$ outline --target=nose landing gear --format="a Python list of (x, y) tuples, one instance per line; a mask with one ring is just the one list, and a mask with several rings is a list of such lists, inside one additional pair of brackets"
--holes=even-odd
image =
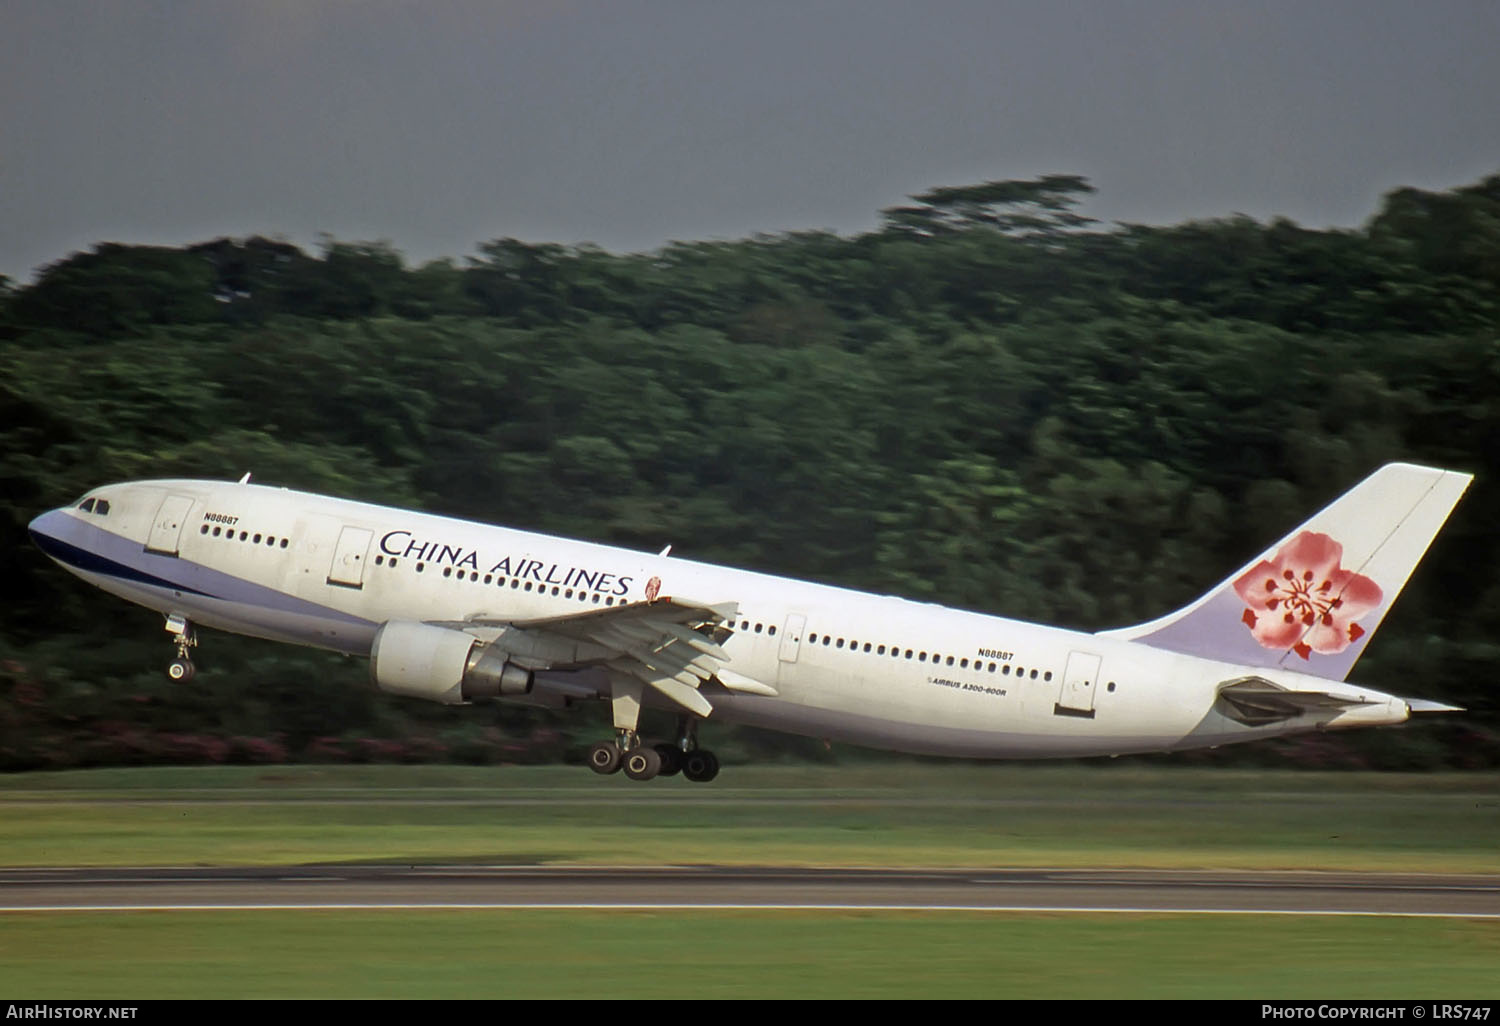
[(197, 645), (196, 635), (190, 622), (184, 617), (175, 614), (167, 616), (165, 630), (176, 639), (177, 656), (167, 666), (167, 674), (170, 679), (177, 682), (185, 682), (193, 678), (196, 669), (190, 655), (190, 650)]

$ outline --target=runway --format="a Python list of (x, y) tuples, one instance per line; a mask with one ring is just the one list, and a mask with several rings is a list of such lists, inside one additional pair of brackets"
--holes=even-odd
[(0, 870), (0, 913), (118, 910), (341, 909), (725, 909), (1050, 911), (1055, 912), (1395, 916), (1500, 919), (1500, 876), (1116, 869), (830, 869), (704, 866), (656, 867), (419, 866), (361, 865), (339, 866), (90, 869), (78, 868)]

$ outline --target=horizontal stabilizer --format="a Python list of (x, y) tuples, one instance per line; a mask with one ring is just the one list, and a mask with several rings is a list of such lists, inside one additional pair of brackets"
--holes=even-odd
[(1427, 700), (1413, 699), (1405, 699), (1406, 703), (1411, 713), (1440, 713), (1465, 711), (1463, 707), (1455, 706)]
[(1259, 726), (1293, 718), (1307, 713), (1330, 712), (1371, 703), (1355, 698), (1331, 694), (1323, 691), (1295, 691), (1260, 677), (1249, 676), (1226, 683), (1219, 689), (1220, 709), (1231, 718), (1250, 726)]

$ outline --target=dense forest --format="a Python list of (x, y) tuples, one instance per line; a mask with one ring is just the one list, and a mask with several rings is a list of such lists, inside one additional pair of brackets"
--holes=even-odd
[[(848, 237), (819, 231), (677, 244), (639, 255), (502, 238), (479, 246), (475, 257), (409, 267), (389, 245), (327, 240), (316, 256), (281, 240), (224, 238), (176, 249), (106, 243), (48, 266), (28, 285), (0, 281), (0, 565), (7, 594), (0, 640), (0, 769), (186, 761), (399, 760), (527, 761), (566, 758), (605, 733), (602, 715), (561, 716), (501, 705), (453, 710), (373, 693), (361, 661), (206, 633), (192, 684), (170, 684), (161, 671), (171, 650), (158, 616), (96, 592), (49, 563), (25, 538), (30, 518), (108, 480), (169, 476), (240, 477), (586, 538), (902, 595), (1087, 630), (1141, 621), (1190, 600), (1379, 464), (1399, 458), (1470, 471), (1478, 477), (1354, 673), (1374, 687), (1468, 706), (1470, 714), (1392, 730), (1310, 737), (1174, 759), (1397, 768), (1500, 766), (1500, 721), (1493, 698), (1500, 659), (1500, 175), (1444, 193), (1397, 188), (1360, 230), (1317, 230), (1238, 217), (1168, 226), (1100, 225), (1077, 214), (1088, 181), (1063, 175), (930, 190), (884, 212), (878, 229)], [(852, 750), (716, 727), (720, 753), (840, 758)]]

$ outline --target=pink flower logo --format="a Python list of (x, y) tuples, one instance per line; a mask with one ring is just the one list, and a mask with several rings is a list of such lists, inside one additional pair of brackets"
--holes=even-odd
[(661, 586), (661, 581), (659, 577), (654, 576), (649, 579), (645, 588), (645, 597), (648, 602), (655, 602), (660, 592)]
[(1271, 561), (1262, 561), (1234, 582), (1233, 588), (1248, 607), (1240, 618), (1261, 645), (1272, 650), (1290, 648), (1306, 661), (1310, 653), (1331, 654), (1341, 652), (1366, 632), (1355, 621), (1378, 606), (1383, 596), (1380, 587), (1369, 578), (1341, 567), (1342, 545), (1326, 534), (1303, 531), (1278, 550)]

